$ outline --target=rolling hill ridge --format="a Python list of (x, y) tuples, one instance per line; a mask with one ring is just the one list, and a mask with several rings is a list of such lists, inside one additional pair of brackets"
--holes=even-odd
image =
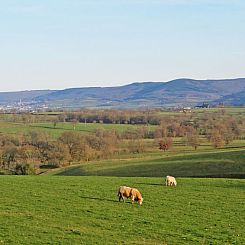
[(25, 91), (19, 92), (4, 92), (0, 93), (0, 104), (13, 102), (18, 100), (29, 101), (34, 101), (37, 103), (46, 103), (49, 107), (76, 108), (82, 107), (115, 108), (127, 108), (177, 106), (194, 106), (206, 102), (212, 104), (223, 103), (229, 105), (233, 105), (240, 106), (245, 105), (245, 78), (239, 78), (237, 79), (213, 80), (178, 79), (167, 82), (141, 82), (129, 84), (124, 86), (110, 87), (94, 87), (72, 88), (61, 90)]

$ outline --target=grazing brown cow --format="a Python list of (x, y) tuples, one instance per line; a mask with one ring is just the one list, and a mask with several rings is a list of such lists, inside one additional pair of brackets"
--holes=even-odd
[(141, 205), (142, 205), (143, 199), (143, 198), (140, 192), (135, 188), (133, 188), (125, 186), (120, 186), (118, 190), (119, 201), (121, 201), (121, 198), (124, 202), (125, 199), (123, 198), (128, 198), (130, 197), (132, 201), (132, 203), (136, 201), (137, 202)]
[(176, 179), (172, 176), (166, 176), (166, 186), (176, 186), (177, 184), (177, 183)]

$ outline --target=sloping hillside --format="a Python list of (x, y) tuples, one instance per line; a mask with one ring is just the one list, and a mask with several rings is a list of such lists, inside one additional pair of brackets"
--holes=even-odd
[(198, 153), (187, 155), (182, 155), (167, 157), (159, 157), (148, 159), (141, 159), (113, 160), (96, 162), (63, 168), (57, 170), (50, 173), (51, 175), (74, 176), (96, 176), (125, 176), (158, 177), (164, 176), (171, 174), (178, 177), (212, 177), (235, 178), (245, 178), (245, 168), (244, 164), (245, 153), (244, 149), (235, 151), (228, 149), (226, 151)]

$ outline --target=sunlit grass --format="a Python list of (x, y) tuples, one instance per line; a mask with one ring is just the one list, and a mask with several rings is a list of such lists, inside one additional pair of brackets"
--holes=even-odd
[[(0, 241), (4, 244), (140, 244), (245, 244), (244, 229), (244, 198), (245, 184), (244, 180), (219, 179), (188, 179), (177, 178), (177, 188), (165, 187), (163, 178), (132, 178), (98, 177), (27, 177), (5, 176), (0, 179), (0, 192), (1, 196), (0, 209)], [(133, 205), (128, 201), (119, 203), (116, 194), (119, 185), (134, 186), (140, 190), (144, 198), (143, 206)]]

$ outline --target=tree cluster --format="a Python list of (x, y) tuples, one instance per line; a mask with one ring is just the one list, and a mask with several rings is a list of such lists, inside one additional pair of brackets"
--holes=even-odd
[(26, 134), (16, 137), (4, 135), (0, 135), (0, 169), (16, 174), (23, 174), (38, 173), (43, 165), (47, 165), (51, 167), (56, 167), (65, 166), (74, 163), (78, 163), (95, 159), (104, 159), (110, 157), (118, 152), (119, 135), (114, 131), (99, 129), (92, 134), (83, 135), (73, 131), (66, 131), (56, 140), (50, 139), (49, 135), (44, 132), (38, 131), (31, 131)]

